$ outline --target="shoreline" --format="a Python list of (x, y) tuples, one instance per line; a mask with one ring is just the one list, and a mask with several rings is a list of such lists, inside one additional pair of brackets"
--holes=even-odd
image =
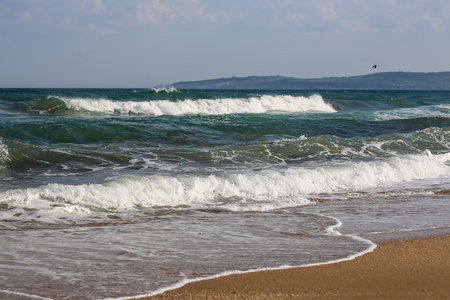
[(401, 299), (450, 299), (450, 235), (442, 235), (381, 242), (373, 251), (353, 259), (327, 264), (284, 269), (270, 270), (228, 275), (215, 278), (189, 282), (181, 287), (169, 290), (157, 295), (137, 298), (141, 300), (192, 299), (331, 299), (339, 298), (352, 299), (376, 299), (380, 298)]

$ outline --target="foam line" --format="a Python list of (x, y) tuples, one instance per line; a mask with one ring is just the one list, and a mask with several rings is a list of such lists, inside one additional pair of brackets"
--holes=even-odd
[(0, 293), (12, 294), (15, 295), (22, 296), (35, 299), (50, 300), (54, 300), (51, 298), (43, 297), (35, 295), (32, 295), (24, 293), (11, 291), (5, 290), (0, 290)]
[(170, 286), (156, 290), (147, 294), (136, 295), (116, 298), (106, 298), (102, 300), (126, 300), (145, 297), (148, 297), (156, 295), (161, 294), (167, 291), (176, 289), (190, 283), (195, 282), (217, 278), (230, 275), (250, 273), (264, 271), (288, 269), (292, 268), (307, 267), (323, 265), (341, 262), (355, 259), (355, 258), (363, 255), (373, 251), (377, 246), (376, 244), (369, 240), (355, 235), (343, 235), (335, 229), (342, 225), (342, 222), (336, 218), (319, 214), (316, 215), (330, 218), (336, 221), (336, 224), (330, 226), (325, 230), (331, 235), (337, 235), (342, 236), (349, 237), (353, 239), (367, 244), (368, 246), (366, 250), (356, 253), (340, 259), (318, 263), (306, 264), (296, 266), (284, 265), (279, 267), (269, 268), (260, 268), (243, 271), (233, 270), (235, 271), (227, 271), (223, 272), (210, 276), (191, 279), (186, 278)]

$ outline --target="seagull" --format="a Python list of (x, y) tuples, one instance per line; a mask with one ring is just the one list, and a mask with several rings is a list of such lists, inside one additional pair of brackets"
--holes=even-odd
[(372, 66), (372, 68), (376, 69), (377, 67), (376, 63), (375, 65)]

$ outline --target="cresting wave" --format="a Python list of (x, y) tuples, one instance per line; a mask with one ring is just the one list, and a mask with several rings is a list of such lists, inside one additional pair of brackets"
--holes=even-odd
[(368, 118), (376, 121), (391, 120), (403, 120), (416, 118), (420, 118), (443, 117), (447, 117), (450, 112), (450, 104), (439, 104), (435, 105), (423, 106), (419, 108), (403, 108), (386, 111), (377, 111), (373, 113), (373, 115)]
[(181, 115), (195, 115), (199, 114), (206, 115), (214, 115), (248, 113), (288, 112), (291, 113), (308, 112), (323, 113), (332, 113), (337, 111), (330, 104), (326, 103), (320, 95), (313, 95), (309, 97), (297, 96), (299, 97), (287, 96), (276, 96), (264, 95), (260, 97), (242, 98), (207, 99), (171, 101), (167, 100), (141, 101), (116, 101), (105, 99), (71, 98), (50, 96), (53, 98), (57, 98), (64, 101), (68, 109), (81, 110), (92, 112), (104, 113), (135, 114), (155, 116), (170, 115), (178, 116)]
[(0, 139), (0, 180), (4, 179), (9, 178), (7, 163), (10, 161), (8, 148), (2, 141), (2, 139)]
[(266, 150), (264, 154), (275, 157), (280, 161), (286, 161), (287, 157), (295, 159), (307, 158), (310, 159), (317, 159), (321, 157), (329, 157), (345, 159), (385, 157), (416, 153), (420, 153), (427, 148), (433, 149), (434, 153), (442, 151), (447, 151), (450, 147), (450, 128), (443, 128), (431, 127), (426, 129), (405, 133), (389, 133), (374, 137), (364, 138), (345, 138), (328, 135), (322, 135), (309, 137), (301, 136), (295, 139), (284, 139), (265, 144)]
[(424, 154), (390, 158), (373, 162), (349, 163), (311, 169), (293, 168), (282, 171), (272, 170), (256, 171), (245, 173), (202, 176), (177, 176), (157, 175), (142, 177), (133, 176), (113, 178), (102, 184), (69, 185), (51, 184), (36, 188), (9, 190), (0, 194), (0, 205), (2, 205), (2, 219), (12, 219), (19, 214), (21, 219), (34, 218), (38, 215), (57, 216), (61, 214), (85, 214), (94, 211), (123, 211), (139, 208), (179, 207), (214, 208), (236, 211), (261, 211), (309, 204), (308, 196), (314, 194), (358, 191), (421, 180), (446, 177), (450, 176), (450, 154), (433, 155), (427, 150)]
[(9, 152), (7, 147), (3, 142), (1, 138), (0, 140), (0, 165), (2, 165), (2, 163), (8, 160), (9, 160)]
[(167, 93), (181, 93), (180, 91), (173, 87), (163, 87), (161, 88), (156, 88), (150, 89), (153, 91), (157, 93), (162, 93), (160, 92)]

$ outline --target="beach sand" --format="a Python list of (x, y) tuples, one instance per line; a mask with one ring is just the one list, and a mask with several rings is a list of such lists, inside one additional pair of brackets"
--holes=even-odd
[(140, 299), (164, 300), (171, 299), (450, 299), (450, 236), (434, 236), (420, 239), (403, 240), (381, 243), (374, 251), (349, 261), (317, 266), (258, 272), (226, 276), (218, 278), (190, 283), (180, 288), (150, 297)]

